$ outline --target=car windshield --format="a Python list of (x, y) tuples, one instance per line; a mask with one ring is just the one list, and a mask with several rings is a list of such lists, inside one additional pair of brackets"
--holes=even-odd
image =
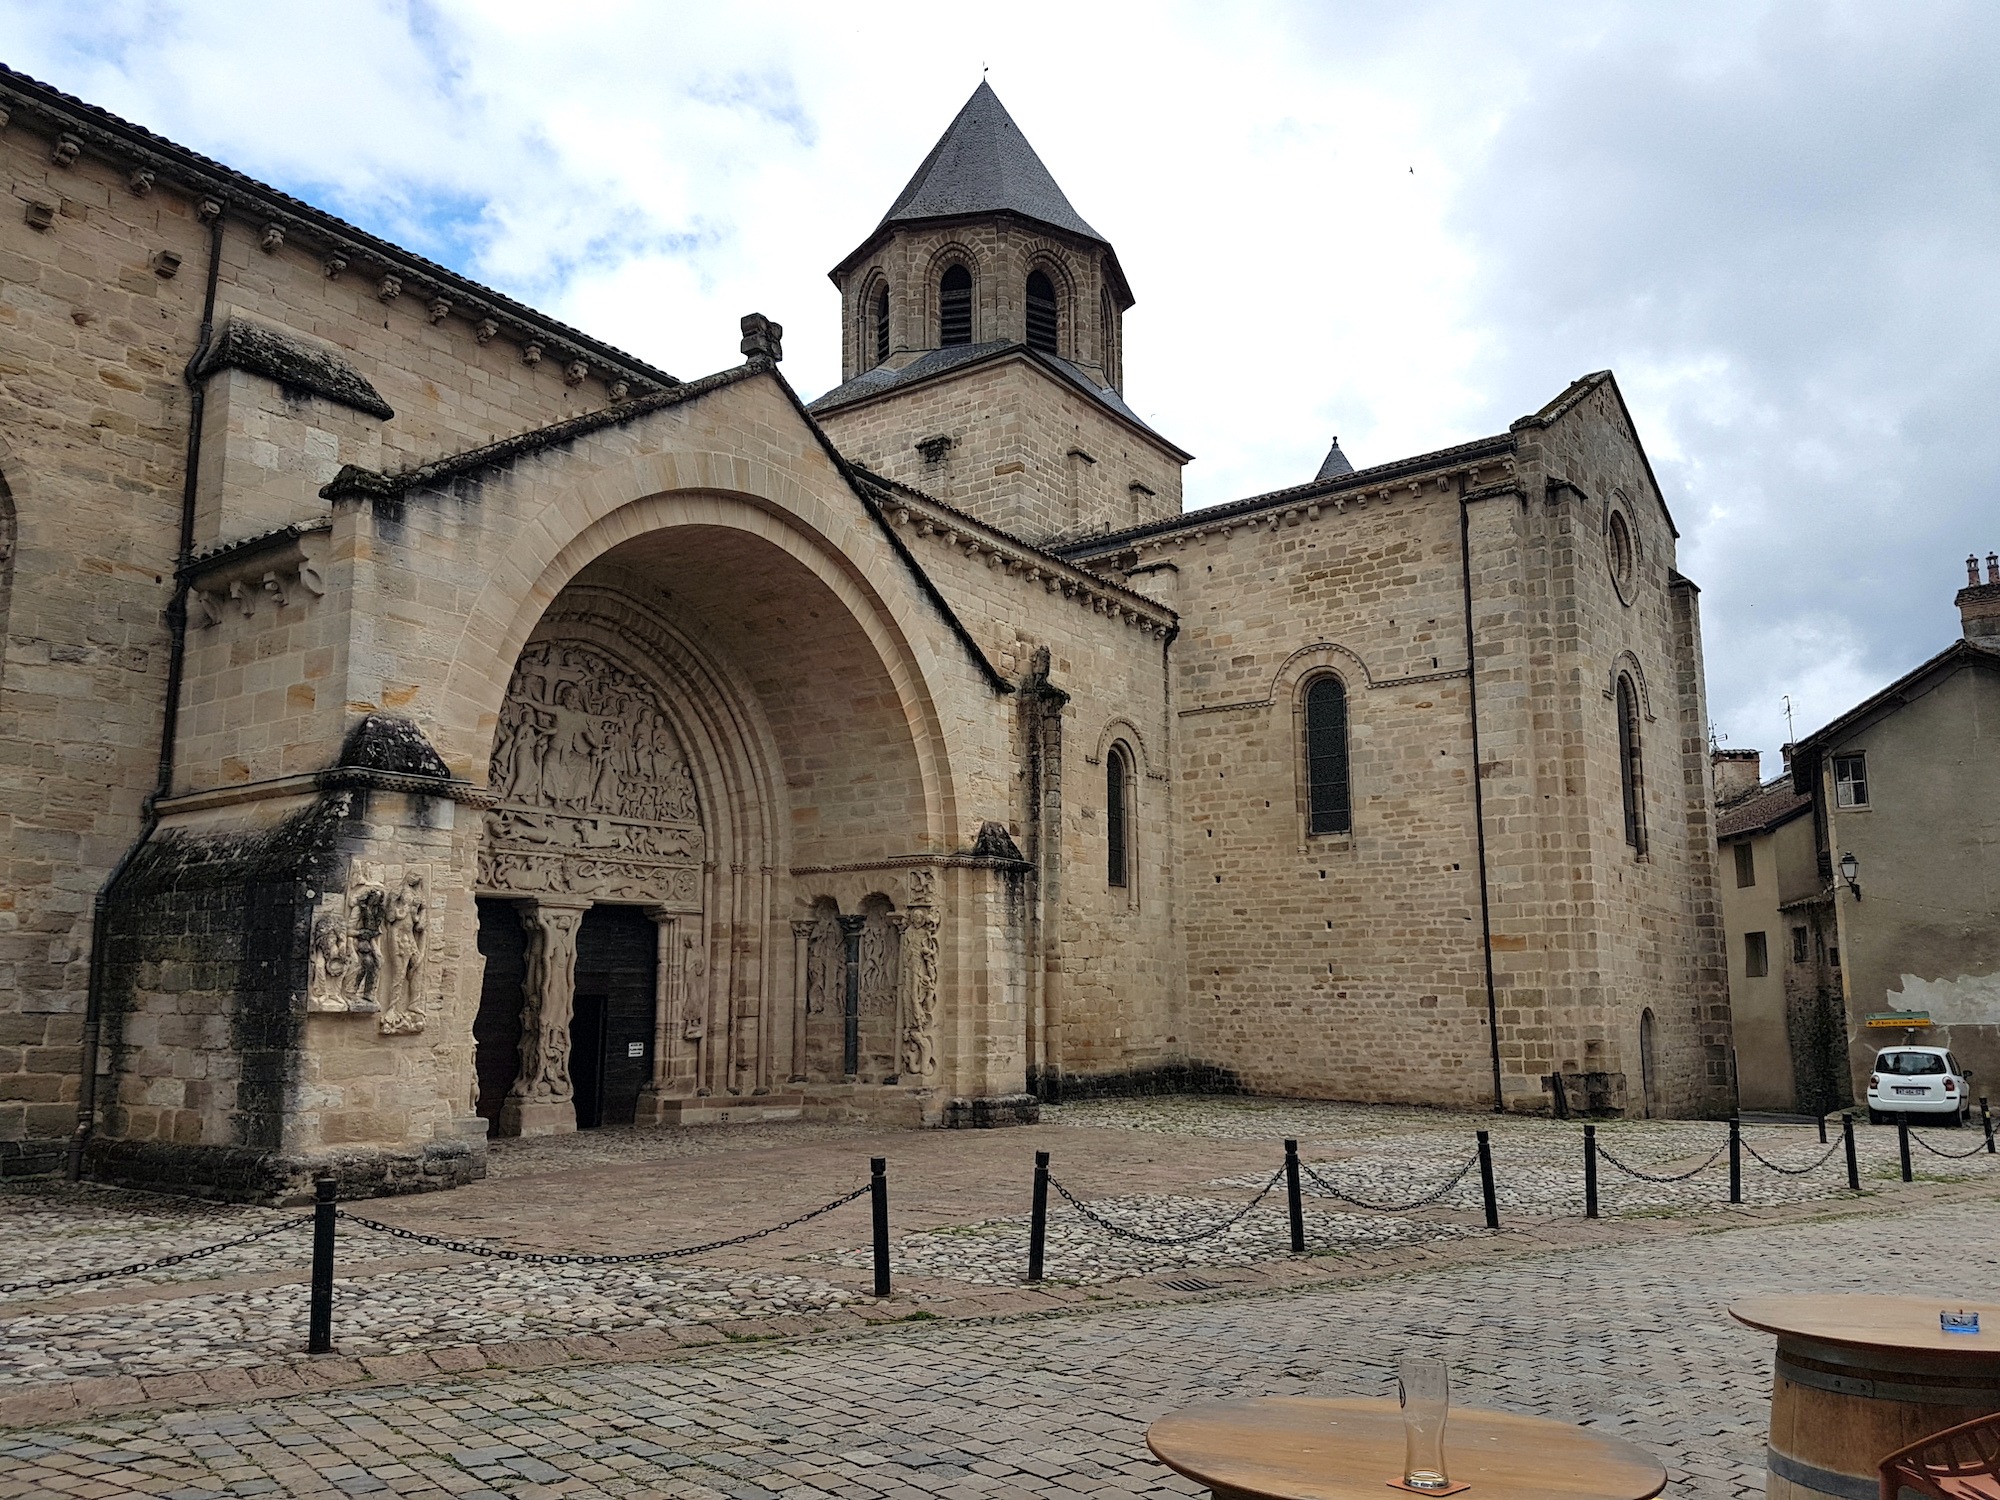
[(1935, 1075), (1946, 1073), (1944, 1057), (1933, 1053), (1909, 1051), (1899, 1052), (1884, 1051), (1878, 1055), (1877, 1071), (1902, 1076)]

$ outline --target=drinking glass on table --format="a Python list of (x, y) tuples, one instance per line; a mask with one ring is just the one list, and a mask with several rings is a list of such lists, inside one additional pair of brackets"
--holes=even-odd
[(1410, 1489), (1443, 1491), (1450, 1487), (1443, 1454), (1443, 1441), (1449, 1406), (1449, 1382), (1447, 1365), (1441, 1358), (1406, 1356), (1399, 1363), (1398, 1391), (1406, 1438), (1406, 1457), (1403, 1482)]

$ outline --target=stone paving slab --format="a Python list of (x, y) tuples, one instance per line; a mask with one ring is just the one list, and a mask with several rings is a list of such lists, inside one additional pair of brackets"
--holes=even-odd
[(1102, 1308), (1087, 1302), (989, 1321), (900, 1323), (842, 1337), (697, 1348), (674, 1358), (450, 1378), (0, 1434), (0, 1496), (446, 1495), (679, 1497), (1192, 1495), (1194, 1488), (1153, 1464), (1142, 1447), (1145, 1423), (1190, 1401), (1256, 1394), (1386, 1394), (1399, 1351), (1438, 1352), (1452, 1363), (1457, 1399), (1603, 1427), (1658, 1453), (1674, 1475), (1669, 1496), (1744, 1497), (1760, 1494), (1770, 1342), (1722, 1314), (1730, 1299), (1796, 1288), (1869, 1291), (1890, 1273), (1900, 1288), (1952, 1299), (2000, 1274), (2000, 1199), (1988, 1191), (1962, 1202), (1876, 1202), (1843, 1218), (1821, 1214), (1703, 1234), (1674, 1221), (1604, 1226), (1625, 1241), (1307, 1288), (1214, 1294), (1165, 1306)]

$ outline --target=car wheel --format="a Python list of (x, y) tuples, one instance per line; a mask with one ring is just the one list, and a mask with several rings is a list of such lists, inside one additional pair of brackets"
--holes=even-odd
[(1868, 1111), (1868, 1123), (1871, 1125), (1880, 1125), (1883, 1121), (1883, 1116), (1881, 1112), (1871, 1107)]

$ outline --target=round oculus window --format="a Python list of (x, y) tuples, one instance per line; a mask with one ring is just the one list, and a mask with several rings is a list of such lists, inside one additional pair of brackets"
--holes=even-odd
[(1628, 604), (1632, 603), (1636, 561), (1635, 541), (1628, 522), (1622, 511), (1614, 509), (1610, 512), (1606, 529), (1607, 563), (1612, 580), (1622, 602)]

